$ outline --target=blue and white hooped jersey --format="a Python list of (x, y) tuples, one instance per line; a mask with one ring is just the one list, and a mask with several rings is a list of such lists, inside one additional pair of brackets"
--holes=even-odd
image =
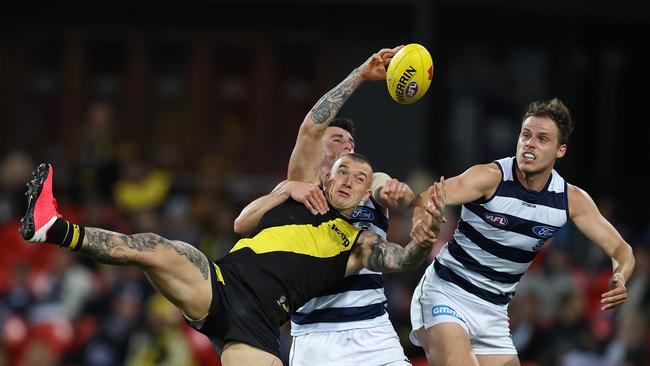
[[(310, 300), (291, 317), (291, 336), (298, 336), (316, 332), (325, 332), (367, 328), (391, 324), (386, 309), (387, 300), (384, 293), (383, 280), (381, 273), (362, 268), (358, 273), (348, 276), (342, 281), (325, 291), (321, 295)], [(351, 218), (355, 226), (364, 228), (386, 238), (388, 226), (388, 218), (377, 208), (379, 204), (372, 198), (362, 202), (354, 211)]]
[(567, 182), (554, 170), (543, 190), (539, 192), (528, 190), (515, 177), (515, 157), (510, 157), (495, 161), (502, 171), (502, 180), (493, 196), (487, 200), (479, 200), (463, 205), (460, 219), (452, 240), (444, 246), (434, 261), (433, 266), (438, 276), (487, 301), (497, 304), (506, 304), (512, 299), (517, 284), (544, 243), (556, 233), (567, 221), (569, 216), (568, 207)]

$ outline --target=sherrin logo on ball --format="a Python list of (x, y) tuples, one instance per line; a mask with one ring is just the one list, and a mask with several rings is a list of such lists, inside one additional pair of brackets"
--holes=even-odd
[(415, 102), (421, 98), (429, 88), (433, 74), (433, 63), (430, 54), (426, 48), (419, 44), (413, 43), (405, 46), (396, 53), (391, 60), (388, 66), (386, 78), (389, 93), (393, 100), (402, 104), (410, 104)]

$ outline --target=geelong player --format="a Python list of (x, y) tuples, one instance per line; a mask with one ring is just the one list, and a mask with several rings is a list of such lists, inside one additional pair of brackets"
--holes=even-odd
[(531, 103), (523, 118), (515, 156), (501, 159), (491, 163), (473, 166), (460, 175), (447, 180), (447, 205), (462, 205), (461, 217), (452, 240), (446, 244), (426, 271), (414, 292), (411, 306), (412, 342), (423, 347), (431, 365), (519, 365), (517, 353), (510, 337), (507, 309), (518, 282), (543, 244), (550, 238), (571, 218), (576, 227), (610, 256), (613, 264), (613, 274), (610, 280), (610, 290), (602, 295), (602, 310), (613, 308), (623, 303), (627, 297), (625, 284), (632, 274), (635, 262), (631, 248), (612, 225), (602, 216), (591, 197), (583, 190), (566, 182), (554, 169), (555, 161), (565, 155), (570, 134), (573, 128), (569, 110), (559, 99)]

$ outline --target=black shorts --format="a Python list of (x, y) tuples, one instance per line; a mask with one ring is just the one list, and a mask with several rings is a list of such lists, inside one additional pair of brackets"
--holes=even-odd
[[(198, 331), (204, 334), (217, 344), (225, 345), (230, 342), (242, 342), (263, 350), (280, 358), (279, 328), (258, 304), (250, 290), (246, 287), (225, 267), (220, 267), (221, 277), (218, 277), (215, 268), (216, 264), (211, 262), (210, 271), (211, 271), (212, 301), (208, 315), (203, 325)], [(223, 283), (218, 279), (223, 277)]]

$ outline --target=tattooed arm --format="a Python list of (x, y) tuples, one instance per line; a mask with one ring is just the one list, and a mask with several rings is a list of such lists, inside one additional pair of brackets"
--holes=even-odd
[(424, 213), (413, 225), (411, 232), (411, 242), (403, 247), (388, 241), (376, 234), (368, 231), (362, 232), (349, 258), (346, 270), (346, 275), (356, 272), (362, 267), (379, 272), (395, 272), (412, 270), (421, 264), (429, 254), (437, 238), (443, 219), (443, 211), (445, 204), (445, 189), (444, 180), (439, 183), (434, 183), (428, 191), (430, 202), (424, 208)]
[(387, 241), (378, 235), (368, 231), (364, 231), (352, 253), (350, 258), (357, 257), (354, 262), (348, 262), (348, 267), (346, 271), (346, 275), (354, 273), (363, 267), (373, 271), (382, 272), (395, 272), (408, 271), (417, 268), (429, 254), (433, 244), (417, 244), (412, 241), (405, 247)]
[(288, 169), (288, 179), (310, 183), (319, 184), (319, 171), (323, 153), (321, 140), (329, 124), (355, 90), (366, 80), (385, 80), (386, 76), (385, 68), (394, 54), (401, 48), (401, 46), (391, 49), (383, 49), (373, 55), (363, 64), (354, 70), (341, 83), (321, 97), (304, 119), (300, 127), (296, 143), (292, 152)]

